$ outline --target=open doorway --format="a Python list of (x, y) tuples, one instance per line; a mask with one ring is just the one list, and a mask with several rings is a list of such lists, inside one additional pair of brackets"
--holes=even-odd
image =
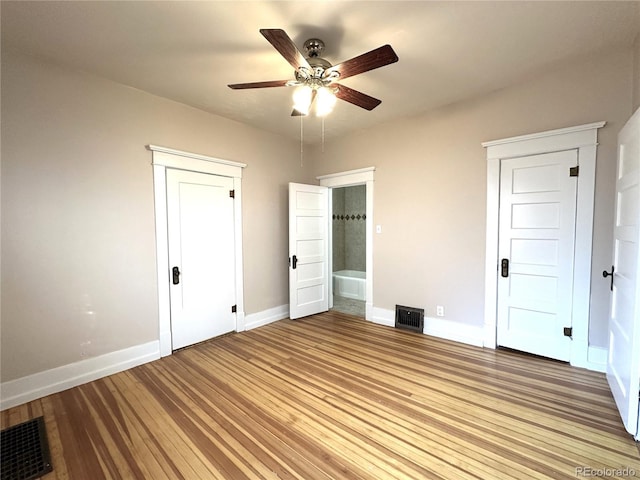
[(332, 228), (332, 247), (331, 258), (332, 264), (333, 310), (365, 318), (366, 290), (366, 184), (343, 187), (331, 188), (332, 202), (331, 222)]
[[(333, 190), (338, 188), (356, 186), (364, 187), (365, 195), (365, 210), (361, 217), (360, 222), (364, 223), (365, 229), (365, 277), (364, 281), (365, 289), (365, 319), (371, 321), (373, 320), (373, 250), (373, 230), (374, 180), (375, 166), (361, 169), (341, 172), (316, 177), (321, 185), (329, 188), (329, 212), (333, 211)], [(330, 213), (328, 221), (329, 240), (328, 245), (329, 265), (328, 269), (332, 277), (333, 269), (332, 260), (333, 252), (332, 241), (333, 225), (332, 213)], [(329, 282), (329, 309), (333, 308), (333, 277)]]

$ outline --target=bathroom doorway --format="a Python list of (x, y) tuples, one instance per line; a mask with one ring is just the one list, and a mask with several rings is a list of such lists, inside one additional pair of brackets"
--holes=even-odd
[(367, 272), (366, 237), (366, 184), (331, 188), (332, 202), (331, 222), (332, 228), (332, 247), (331, 252), (332, 272), (333, 310), (365, 318), (366, 304), (366, 278)]
[[(365, 256), (364, 280), (365, 290), (365, 309), (364, 318), (369, 321), (375, 321), (373, 285), (374, 270), (373, 259), (373, 237), (374, 227), (373, 223), (374, 215), (374, 185), (375, 167), (366, 167), (360, 169), (328, 174), (316, 177), (319, 181), (320, 186), (329, 187), (329, 210), (327, 230), (329, 234), (328, 251), (328, 260), (330, 273), (329, 286), (329, 309), (333, 309), (333, 302), (334, 298), (333, 291), (334, 282), (333, 277), (333, 248), (332, 244), (333, 238), (333, 190), (345, 187), (360, 186), (365, 192), (364, 211), (355, 213), (356, 217), (360, 212), (360, 221), (365, 225), (365, 246), (364, 250)], [(339, 298), (339, 302), (343, 299)]]

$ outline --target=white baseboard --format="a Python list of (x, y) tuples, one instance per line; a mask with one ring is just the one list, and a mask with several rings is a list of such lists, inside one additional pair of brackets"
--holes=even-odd
[(266, 325), (289, 317), (289, 304), (276, 307), (252, 314), (247, 314), (244, 318), (245, 322), (244, 323), (245, 330), (248, 330)]
[(448, 320), (441, 318), (425, 317), (424, 322), (424, 328), (423, 333), (429, 335), (440, 338), (480, 347), (484, 346), (484, 327), (465, 324)]
[(607, 365), (608, 349), (604, 347), (589, 346), (587, 356), (587, 363), (585, 367), (587, 369), (603, 373), (607, 372), (606, 371)]
[(395, 312), (392, 310), (383, 309), (378, 307), (372, 307), (372, 313), (370, 321), (374, 323), (386, 326), (394, 327), (395, 323)]
[[(484, 331), (484, 327), (464, 324), (447, 320), (441, 318), (425, 317), (423, 333), (427, 335), (480, 347), (483, 347)], [(384, 309), (377, 307), (373, 307), (371, 322), (387, 326), (394, 327), (395, 323), (395, 311)]]
[(158, 340), (124, 349), (34, 374), (0, 384), (0, 410), (3, 410), (104, 377), (160, 358), (160, 346)]

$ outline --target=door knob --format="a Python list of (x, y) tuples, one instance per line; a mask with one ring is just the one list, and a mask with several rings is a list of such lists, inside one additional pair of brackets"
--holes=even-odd
[(507, 277), (509, 276), (509, 260), (505, 258), (501, 260), (501, 276), (506, 278)]
[(606, 278), (609, 276), (611, 277), (610, 284), (610, 288), (612, 292), (613, 290), (613, 278), (614, 272), (615, 270), (613, 265), (612, 264), (611, 271), (612, 272), (609, 272), (605, 270), (602, 273), (603, 277)]
[(172, 283), (175, 285), (179, 284), (179, 279), (180, 273), (179, 268), (178, 266), (174, 266), (172, 269)]

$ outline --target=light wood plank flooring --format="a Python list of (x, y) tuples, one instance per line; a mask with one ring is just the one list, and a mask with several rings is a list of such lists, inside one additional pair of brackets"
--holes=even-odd
[(640, 478), (640, 454), (630, 436), (625, 433), (603, 375), (512, 352), (485, 350), (373, 324), (351, 316), (333, 312), (294, 321), (286, 320), (244, 333), (227, 335), (179, 352), (169, 357), (1, 412), (2, 429), (44, 413), (55, 470), (44, 479), (283, 479), (575, 479), (590, 468), (609, 478), (626, 478), (616, 469), (631, 468)]

